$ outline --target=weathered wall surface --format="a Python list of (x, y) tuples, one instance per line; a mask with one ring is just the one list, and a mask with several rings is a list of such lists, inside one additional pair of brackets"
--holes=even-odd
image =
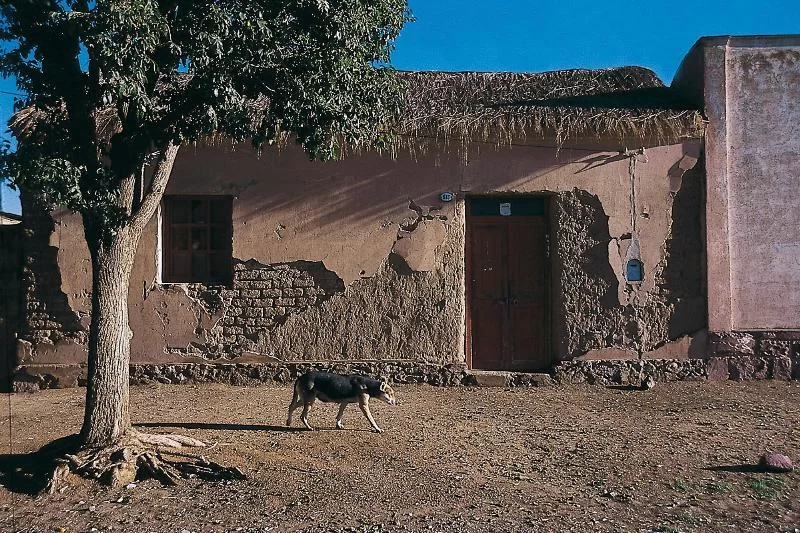
[[(685, 339), (671, 350), (667, 343), (702, 330), (706, 325), (705, 309), (703, 238), (701, 225), (703, 176), (702, 168), (696, 168), (682, 176), (683, 183), (670, 205), (669, 227), (666, 237), (660, 241), (660, 256), (657, 263), (645, 263), (653, 271), (650, 278), (651, 290), (638, 290), (616, 274), (622, 269), (622, 262), (606, 261), (610, 242), (613, 250), (622, 239), (609, 233), (608, 217), (598, 197), (579, 189), (554, 197), (554, 226), (556, 231), (553, 270), (560, 301), (555, 307), (555, 337), (562, 360), (582, 356), (589, 359), (703, 357), (705, 350), (703, 337)], [(648, 244), (644, 233), (642, 245)], [(584, 355), (589, 350), (597, 350)]]
[(708, 240), (709, 328), (714, 331), (800, 329), (800, 275), (800, 212), (795, 205), (800, 179), (800, 36), (775, 36), (771, 37), (724, 37), (701, 39), (687, 59), (683, 76), (677, 76), (682, 86), (701, 88), (709, 124), (706, 142), (708, 177)]
[(728, 148), (732, 309), (732, 328), (740, 329), (800, 328), (800, 291), (786, 289), (800, 286), (800, 211), (797, 207), (797, 194), (800, 190), (800, 38), (794, 46), (761, 48), (731, 47), (728, 54)]
[[(688, 357), (699, 340), (689, 337), (705, 327), (699, 216), (702, 210), (703, 170), (692, 167), (701, 154), (699, 140), (676, 145), (652, 147), (637, 155), (611, 151), (522, 146), (506, 148), (472, 147), (466, 157), (441, 152), (418, 158), (365, 155), (340, 162), (314, 163), (294, 147), (257, 154), (246, 146), (184, 147), (179, 155), (167, 194), (226, 194), (234, 196), (233, 231), (234, 280), (231, 288), (159, 283), (159, 220), (153, 220), (143, 236), (135, 264), (130, 293), (133, 362), (146, 364), (222, 361), (234, 362), (407, 360), (443, 365), (464, 363), (464, 197), (471, 194), (546, 194), (552, 197), (553, 297), (552, 301), (554, 360), (606, 358)], [(47, 293), (38, 288), (40, 275), (27, 294), (33, 307), (51, 299), (61, 304), (64, 317), (41, 325), (31, 314), (26, 338), (35, 345), (23, 345), (28, 366), (76, 362), (54, 352), (83, 337), (89, 302), (88, 257), (77, 216), (57, 211), (55, 225), (41, 230), (37, 241), (46, 256), (39, 268), (57, 272)], [(645, 265), (645, 282), (634, 286), (625, 283), (622, 268), (631, 239), (632, 208)], [(444, 203), (438, 199), (443, 190), (456, 193), (456, 202)]]
[(11, 371), (16, 365), (16, 335), (21, 325), (23, 316), (22, 307), (22, 279), (23, 252), (22, 247), (23, 225), (16, 224), (0, 224), (0, 284), (0, 391), (7, 391), (10, 387), (9, 379)]

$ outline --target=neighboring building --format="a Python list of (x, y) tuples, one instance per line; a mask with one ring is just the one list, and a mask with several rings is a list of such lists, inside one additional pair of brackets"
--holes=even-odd
[[(496, 73), (405, 73), (410, 99), (394, 156), (358, 153), (338, 162), (312, 162), (295, 146), (255, 153), (248, 145), (202, 144), (181, 148), (162, 208), (142, 236), (129, 292), (134, 381), (218, 380), (239, 383), (289, 379), (301, 368), (316, 367), (379, 373), (401, 381), (468, 382), (467, 371), (548, 372), (563, 380), (636, 384), (648, 373), (660, 380), (741, 377), (790, 377), (797, 354), (792, 334), (774, 331), (796, 329), (800, 294), (790, 283), (800, 276), (793, 240), (799, 215), (783, 211), (797, 189), (799, 41), (795, 38), (702, 39), (689, 55), (672, 89), (664, 86), (651, 71), (635, 67), (528, 74)], [(83, 373), (90, 294), (90, 264), (78, 215), (40, 212), (24, 196), (26, 323), (19, 336), (17, 387), (75, 386)], [(762, 136), (736, 127), (746, 121), (764, 126)], [(521, 383), (538, 377), (513, 373), (508, 379)], [(729, 113), (718, 115), (720, 98)], [(726, 158), (731, 146), (745, 147)], [(780, 283), (785, 296), (774, 298)], [(742, 220), (755, 232), (743, 232)]]
[(788, 36), (714, 37), (701, 39), (686, 57), (673, 86), (695, 103), (702, 106), (709, 121), (705, 142), (707, 177), (706, 221), (708, 259), (708, 318), (711, 334), (709, 377), (737, 377), (778, 375), (798, 377), (800, 370), (800, 213), (795, 200), (800, 192), (800, 35)]
[(22, 216), (17, 214), (0, 211), (0, 225), (6, 225), (19, 224), (22, 220)]
[(0, 391), (9, 390), (11, 386), (10, 377), (17, 363), (16, 356), (16, 335), (23, 325), (22, 298), (22, 269), (23, 265), (22, 246), (23, 227), (20, 223), (22, 218), (16, 214), (0, 211), (0, 281), (0, 346)]

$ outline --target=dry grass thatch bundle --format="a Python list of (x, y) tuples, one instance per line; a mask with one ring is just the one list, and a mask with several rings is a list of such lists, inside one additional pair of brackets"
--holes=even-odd
[[(671, 142), (702, 136), (705, 124), (701, 112), (684, 101), (649, 69), (638, 66), (596, 70), (580, 69), (535, 73), (487, 72), (397, 72), (406, 89), (405, 107), (398, 121), (385, 126), (397, 136), (394, 149), (418, 146), (423, 139), (433, 139), (446, 143), (454, 142), (463, 147), (470, 142), (486, 142), (502, 145), (538, 138), (551, 139), (558, 147), (569, 139), (586, 138)], [(19, 112), (12, 119), (10, 126), (18, 136), (35, 136), (37, 122), (65, 112), (62, 106), (45, 110), (31, 106)], [(98, 134), (107, 140), (121, 125), (115, 109), (110, 107), (95, 113)], [(253, 100), (253, 119), (258, 121), (266, 107), (266, 99)], [(220, 142), (219, 136), (214, 136), (211, 142)]]
[(568, 139), (581, 137), (654, 139), (663, 142), (702, 136), (705, 124), (700, 111), (685, 102), (650, 70), (638, 66), (596, 70), (577, 69), (539, 73), (482, 72), (400, 72), (407, 88), (407, 106), (396, 133), (411, 137), (431, 137), (506, 144), (525, 139), (550, 137), (560, 144)]

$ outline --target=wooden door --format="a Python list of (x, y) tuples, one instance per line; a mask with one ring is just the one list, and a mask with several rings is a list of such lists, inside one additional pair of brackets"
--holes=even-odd
[(539, 370), (550, 366), (548, 325), (549, 263), (546, 200), (542, 198), (478, 198), (469, 200), (467, 219), (467, 286), (468, 306), (467, 347), (472, 368), (490, 370)]

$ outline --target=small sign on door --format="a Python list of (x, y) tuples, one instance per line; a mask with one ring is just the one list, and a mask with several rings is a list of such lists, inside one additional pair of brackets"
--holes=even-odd
[(503, 216), (510, 216), (511, 214), (511, 203), (505, 202), (507, 203), (500, 203), (499, 205), (500, 211), (500, 215)]

